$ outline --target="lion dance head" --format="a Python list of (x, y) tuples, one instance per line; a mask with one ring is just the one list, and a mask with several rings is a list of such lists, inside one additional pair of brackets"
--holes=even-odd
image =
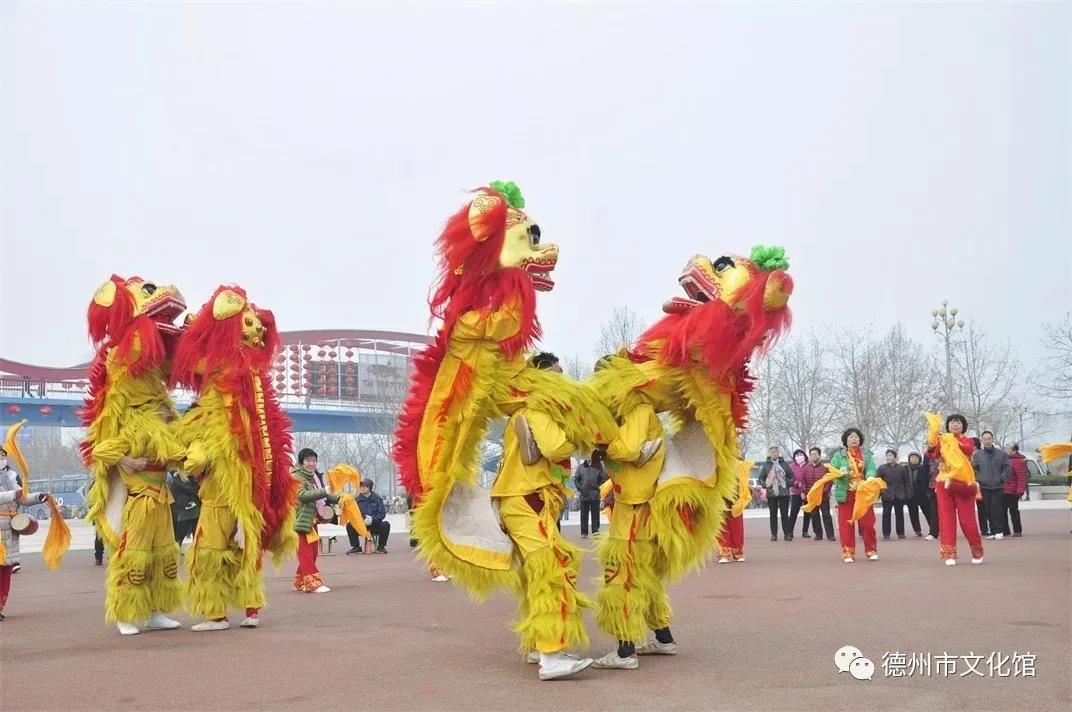
[(148, 281), (136, 276), (125, 279), (114, 275), (99, 287), (89, 305), (87, 315), (89, 335), (95, 347), (104, 352), (114, 348), (114, 359), (127, 366), (132, 375), (139, 375), (149, 368), (161, 365), (167, 358), (169, 341), (180, 332), (174, 321), (187, 307), (177, 287)]
[(521, 316), (521, 328), (517, 336), (502, 345), (505, 351), (516, 353), (528, 347), (541, 334), (535, 312), (535, 292), (553, 290), (554, 283), (550, 275), (557, 265), (558, 246), (543, 241), (540, 227), (523, 210), (525, 202), (520, 190), (513, 182), (495, 181), (474, 191), (475, 197), (448, 220), (436, 243), (440, 260), (438, 277), (429, 303), (433, 316), (442, 319), (449, 328), (462, 313), (472, 310), (491, 312), (505, 306), (516, 306)]

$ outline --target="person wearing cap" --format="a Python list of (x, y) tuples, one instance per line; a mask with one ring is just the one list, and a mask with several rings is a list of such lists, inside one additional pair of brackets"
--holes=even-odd
[(316, 564), (318, 552), (318, 539), (317, 524), (321, 519), (317, 512), (317, 507), (324, 499), (330, 504), (336, 504), (339, 499), (338, 493), (330, 493), (324, 486), (316, 471), (318, 459), (317, 453), (309, 448), (304, 448), (298, 452), (298, 465), (292, 472), (292, 477), (299, 482), (299, 487), (294, 527), (299, 536), (298, 553), (298, 565), (293, 586), (294, 590), (310, 593), (323, 593), (330, 592), (330, 588), (325, 585)]
[(24, 496), (16, 471), (8, 466), (8, 452), (0, 446), (0, 544), (0, 617), (0, 621), (4, 620), (3, 612), (10, 590), (11, 578), (14, 568), (19, 562), (19, 534), (11, 528), (11, 517), (17, 513), (17, 506), (25, 506), (45, 502), (48, 496), (46, 493), (30, 493)]
[[(374, 492), (374, 482), (370, 479), (366, 478), (360, 481), (360, 490), (356, 500), (368, 529), (376, 541), (375, 554), (387, 554), (386, 546), (391, 528), (390, 523), (386, 518), (387, 513), (385, 504), (381, 496)], [(346, 554), (362, 554), (358, 533), (353, 526), (348, 524), (347, 533), (352, 548)]]

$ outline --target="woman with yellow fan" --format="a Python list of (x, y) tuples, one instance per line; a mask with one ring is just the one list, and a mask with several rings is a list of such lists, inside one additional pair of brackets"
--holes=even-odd
[(983, 560), (982, 538), (976, 513), (975, 501), (982, 498), (970, 458), (975, 448), (975, 441), (965, 435), (968, 425), (966, 418), (958, 414), (948, 416), (945, 421), (946, 433), (941, 433), (941, 416), (936, 413), (923, 413), (928, 423), (927, 444), (927, 457), (940, 463), (936, 478), (935, 495), (937, 500), (940, 544), (939, 555), (948, 567), (956, 565), (957, 552), (956, 543), (958, 521), (971, 550), (972, 564), (981, 564)]
[[(70, 532), (49, 493), (30, 493), (28, 488), (30, 472), (17, 446), (17, 432), (26, 424), (25, 420), (10, 427), (5, 442), (0, 449), (0, 621), (4, 620), (3, 612), (10, 592), (11, 577), (15, 563), (19, 563), (19, 544), (20, 532), (11, 524), (19, 506), (25, 506), (47, 502), (51, 510), (52, 518), (43, 551), (44, 558), (50, 568), (55, 569), (69, 546)], [(8, 464), (9, 457), (14, 460), (20, 471), (18, 474)], [(34, 532), (37, 526), (31, 519)], [(17, 475), (21, 474), (21, 485)]]

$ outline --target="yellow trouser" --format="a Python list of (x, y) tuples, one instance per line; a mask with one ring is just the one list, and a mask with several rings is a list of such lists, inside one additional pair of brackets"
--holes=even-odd
[(537, 650), (542, 653), (551, 654), (574, 646), (583, 647), (589, 643), (580, 610), (592, 604), (575, 588), (582, 564), (577, 548), (563, 538), (557, 528), (557, 516), (561, 506), (561, 496), (556, 488), (546, 487), (526, 496), (511, 496), (498, 499), (500, 516), (522, 562), (520, 577), (521, 583), (519, 618), (513, 629), (520, 635), (522, 651)]
[(192, 548), (187, 552), (187, 589), (188, 609), (192, 615), (199, 615), (209, 619), (224, 619), (229, 605), (246, 609), (264, 607), (265, 600), (256, 533), (245, 533), (248, 553), (239, 548), (236, 541), (237, 519), (227, 506), (209, 501), (203, 501)]
[(181, 587), (177, 576), (179, 551), (175, 542), (170, 506), (171, 497), (162, 482), (158, 485), (136, 485), (130, 489), (128, 498), (123, 507), (121, 533), (118, 548), (110, 559), (106, 587), (106, 619), (110, 621), (143, 621), (154, 611), (168, 612), (177, 609), (181, 603)]
[(647, 640), (647, 631), (668, 627), (673, 617), (664, 584), (665, 564), (654, 545), (651, 527), (651, 510), (648, 504), (631, 505), (620, 502), (615, 503), (611, 514), (608, 536), (600, 542), (597, 552), (603, 569), (603, 584), (598, 594), (597, 606), (597, 623), (602, 630), (619, 640), (640, 643)]

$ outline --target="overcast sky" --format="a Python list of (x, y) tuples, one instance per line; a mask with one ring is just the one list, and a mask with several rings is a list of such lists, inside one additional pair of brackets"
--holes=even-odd
[(653, 321), (689, 255), (746, 252), (756, 242), (786, 245), (797, 287), (792, 304), (798, 330), (904, 321), (916, 338), (931, 339), (929, 311), (945, 297), (994, 335), (1009, 335), (1029, 363), (1039, 353), (1040, 322), (1057, 320), (1072, 304), (1072, 220), (1070, 216), (1072, 15), (1070, 3), (740, 4), (474, 4), (54, 3), (2, 2), (2, 170), (0, 356), (58, 367), (90, 358), (83, 313), (96, 286), (114, 271), (177, 284), (195, 309), (219, 282), (236, 282), (275, 313), (282, 329), (365, 328), (425, 332), (433, 241), (444, 219), (466, 199), (461, 191), (500, 177), (518, 182), (544, 235), (562, 248), (555, 292), (540, 297), (546, 349), (590, 358), (601, 322), (620, 304)]

